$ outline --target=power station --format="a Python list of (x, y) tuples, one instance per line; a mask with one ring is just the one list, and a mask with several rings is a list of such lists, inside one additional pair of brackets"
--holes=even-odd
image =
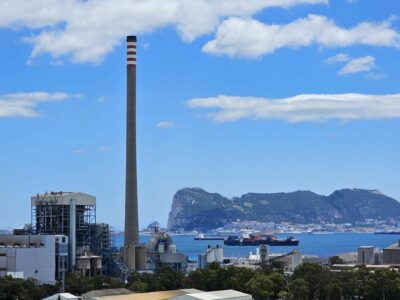
[(126, 58), (127, 80), (127, 101), (126, 124), (126, 176), (125, 199), (125, 225), (124, 246), (121, 251), (122, 259), (126, 266), (130, 270), (153, 270), (163, 266), (168, 266), (177, 270), (184, 270), (187, 266), (187, 258), (182, 254), (176, 251), (176, 247), (171, 238), (166, 232), (160, 232), (158, 227), (153, 228), (151, 238), (147, 245), (140, 244), (139, 239), (138, 204), (137, 174), (136, 135), (136, 71), (137, 59), (136, 55), (137, 41), (136, 36), (127, 36), (127, 54)]
[[(136, 46), (137, 40), (136, 36), (128, 36), (126, 48), (126, 73), (127, 77), (126, 100), (126, 163), (125, 202), (125, 224), (124, 243), (121, 250), (114, 246), (109, 224), (96, 223), (96, 197), (79, 192), (52, 192), (41, 194), (37, 194), (31, 197), (31, 224), (22, 229), (15, 230), (13, 235), (8, 235), (0, 238), (0, 248), (8, 248), (0, 254), (0, 276), (7, 274), (24, 278), (33, 275), (42, 282), (64, 282), (66, 272), (79, 272), (87, 277), (102, 273), (125, 280), (133, 270), (140, 270), (150, 272), (166, 265), (175, 270), (185, 272), (188, 268), (188, 260), (186, 256), (178, 251), (169, 234), (159, 230), (159, 226), (152, 226), (151, 236), (147, 244), (141, 244), (139, 240), (137, 167), (136, 138)], [(36, 253), (47, 258), (48, 264), (44, 265), (40, 259), (26, 259)], [(14, 255), (19, 259), (12, 264)], [(14, 250), (6, 250), (12, 246)]]

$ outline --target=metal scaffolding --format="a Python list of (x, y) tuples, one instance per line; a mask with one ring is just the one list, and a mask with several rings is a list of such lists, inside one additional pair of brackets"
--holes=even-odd
[[(70, 237), (71, 227), (75, 222), (76, 242), (76, 248), (74, 249), (78, 255), (82, 255), (87, 251), (91, 251), (94, 247), (94, 238), (90, 229), (96, 224), (96, 211), (95, 198), (81, 193), (72, 193), (54, 192), (32, 197), (31, 216), (32, 229), (34, 234), (61, 234)], [(71, 216), (71, 206), (74, 205), (75, 216)], [(78, 199), (77, 201), (74, 197)]]

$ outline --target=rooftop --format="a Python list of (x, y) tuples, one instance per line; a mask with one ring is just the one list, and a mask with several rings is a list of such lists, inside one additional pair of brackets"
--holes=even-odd
[(73, 295), (69, 293), (59, 293), (54, 295), (53, 295), (49, 297), (42, 299), (45, 300), (58, 300), (58, 299), (62, 300), (79, 299), (81, 299), (77, 296)]
[(233, 290), (225, 290), (219, 291), (205, 292), (195, 289), (184, 289), (182, 290), (166, 291), (143, 293), (133, 293), (125, 295), (121, 295), (89, 298), (87, 299), (116, 300), (165, 300), (169, 299), (178, 300), (212, 300), (225, 299), (242, 298), (251, 299), (250, 295)]
[(112, 289), (94, 290), (84, 294), (82, 294), (82, 298), (85, 299), (90, 299), (96, 297), (102, 297), (109, 296), (122, 295), (133, 294), (133, 292), (127, 289), (123, 288), (115, 288), (117, 289)]
[(187, 294), (188, 293), (181, 290), (175, 290), (173, 291), (162, 291), (156, 292), (140, 293), (124, 295), (108, 296), (102, 297), (98, 299), (105, 300), (164, 300)]
[(399, 249), (400, 249), (400, 242), (396, 242), (398, 243), (395, 243), (385, 248), (385, 250), (388, 249), (392, 250)]
[(41, 194), (37, 194), (31, 197), (31, 205), (46, 205), (50, 204), (55, 205), (70, 205), (72, 199), (75, 201), (76, 205), (96, 205), (96, 197), (84, 193), (78, 192), (65, 192), (59, 191), (61, 192), (52, 192)]

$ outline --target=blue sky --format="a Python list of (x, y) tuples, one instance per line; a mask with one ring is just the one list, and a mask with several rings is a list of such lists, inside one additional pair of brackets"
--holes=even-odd
[(47, 2), (53, 9), (44, 10), (44, 1), (0, 0), (0, 205), (0, 228), (20, 226), (30, 221), (30, 196), (47, 191), (81, 191), (98, 197), (97, 219), (122, 229), (124, 200), (125, 106), (125, 54), (124, 35), (138, 34), (138, 158), (140, 223), (143, 227), (155, 219), (165, 225), (174, 193), (182, 187), (199, 187), (231, 197), (250, 192), (272, 192), (306, 190), (328, 195), (336, 189), (351, 187), (377, 189), (399, 200), (400, 154), (400, 100), (399, 91), (400, 5), (394, 1), (265, 0), (243, 1), (209, 0), (150, 0), (140, 3), (135, 0), (121, 0), (120, 5), (108, 0), (80, 2), (76, 0)]

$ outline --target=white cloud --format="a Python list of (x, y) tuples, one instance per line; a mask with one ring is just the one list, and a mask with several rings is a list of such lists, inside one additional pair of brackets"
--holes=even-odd
[(348, 54), (342, 53), (340, 53), (336, 55), (328, 58), (323, 61), (327, 64), (332, 64), (342, 62), (346, 62), (350, 60), (351, 58)]
[(38, 105), (46, 102), (56, 102), (65, 100), (71, 98), (79, 97), (79, 95), (71, 95), (64, 93), (58, 93), (36, 92), (32, 92), (30, 93), (17, 93), (0, 95), (0, 118), (9, 117), (39, 117), (40, 113), (36, 110)]
[(386, 77), (386, 74), (382, 73), (378, 73), (370, 72), (365, 75), (366, 80), (367, 79), (372, 80), (378, 80), (382, 79)]
[(150, 46), (150, 44), (148, 43), (141, 43), (141, 45), (144, 50), (148, 50)]
[(101, 147), (100, 145), (97, 149), (98, 152), (108, 152), (112, 150), (108, 147), (103, 145)]
[(163, 122), (158, 122), (156, 125), (157, 128), (167, 129), (175, 127), (175, 124), (173, 122), (167, 121), (161, 121)]
[(328, 58), (324, 62), (328, 64), (341, 63), (346, 63), (337, 74), (343, 75), (348, 74), (353, 74), (363, 72), (369, 72), (365, 76), (366, 79), (375, 80), (381, 79), (385, 77), (385, 74), (371, 72), (372, 69), (376, 68), (375, 58), (371, 56), (367, 56), (355, 58), (351, 57), (348, 54), (340, 53), (336, 55)]
[(336, 47), (346, 47), (356, 45), (362, 45), (392, 47), (400, 48), (400, 33), (392, 28), (391, 19), (380, 23), (362, 22), (351, 28), (345, 28), (337, 26), (334, 21), (324, 16), (314, 15), (309, 15), (308, 17), (296, 20), (290, 23), (281, 25), (275, 24), (271, 25), (249, 18), (244, 18), (232, 17), (226, 20), (219, 26), (215, 39), (206, 43), (203, 49), (204, 52), (217, 55), (227, 55), (232, 57), (251, 58), (257, 58), (267, 54), (270, 54), (281, 48), (293, 48), (304, 47), (314, 45), (333, 48)]
[(371, 56), (363, 56), (365, 57), (361, 57), (353, 59), (347, 62), (347, 63), (339, 72), (340, 75), (351, 74), (353, 74), (363, 72), (367, 72), (376, 67), (375, 62), (375, 58)]
[(186, 102), (189, 108), (196, 108), (209, 109), (214, 110), (206, 115), (214, 121), (219, 122), (230, 122), (248, 118), (253, 119), (263, 119), (284, 120), (290, 122), (323, 121), (332, 120), (372, 120), (377, 119), (400, 118), (400, 94), (384, 95), (350, 94), (303, 94), (292, 97), (280, 99), (272, 99), (249, 97), (219, 96), (214, 97), (193, 99)]
[(0, 0), (0, 28), (11, 28), (15, 29), (24, 28), (34, 29), (25, 40), (33, 45), (32, 57), (45, 53), (50, 53), (55, 59), (66, 55), (74, 62), (91, 62), (98, 63), (121, 42), (126, 35), (131, 34), (143, 35), (165, 27), (171, 26), (175, 28), (183, 40), (190, 42), (200, 36), (213, 33), (224, 19), (234, 16), (248, 18), (268, 7), (279, 7), (288, 8), (292, 6), (304, 4), (328, 4), (328, 0), (198, 0), (118, 0), (85, 0)]
[(78, 155), (86, 153), (86, 150), (84, 149), (75, 149), (74, 151), (73, 149), (73, 154), (74, 154)]

